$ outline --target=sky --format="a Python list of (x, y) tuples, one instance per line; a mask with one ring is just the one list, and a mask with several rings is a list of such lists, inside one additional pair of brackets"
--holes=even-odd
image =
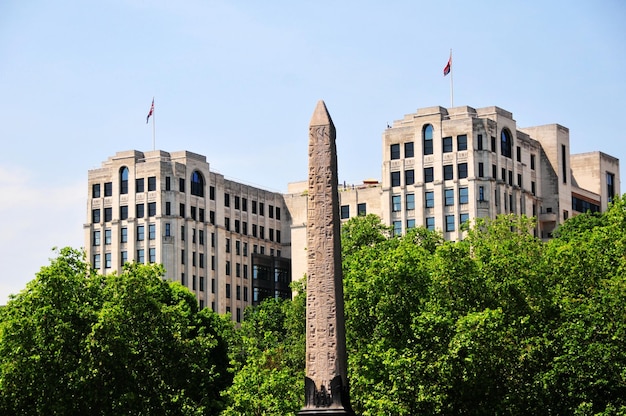
[(4, 0), (0, 2), (0, 305), (19, 292), (54, 255), (53, 247), (83, 247), (87, 208), (87, 173), (118, 151), (135, 149), (145, 151), (153, 149), (152, 124), (145, 121), (154, 96), (155, 148), (167, 151), (189, 150), (206, 156), (211, 168), (229, 179), (284, 193), (289, 182), (307, 180), (308, 125), (317, 101), (323, 98), (336, 127), (340, 182), (351, 184), (382, 175), (382, 135), (387, 125), (422, 107), (451, 106), (450, 78), (442, 75), (452, 49), (454, 105), (478, 108), (495, 105), (511, 112), (519, 127), (557, 123), (569, 128), (572, 153), (602, 151), (618, 158), (626, 165), (626, 139), (623, 128), (626, 106), (626, 4), (623, 0), (511, 1), (322, 1), (102, 0)]

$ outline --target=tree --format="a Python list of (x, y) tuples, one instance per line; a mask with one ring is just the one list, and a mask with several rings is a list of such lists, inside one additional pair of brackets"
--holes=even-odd
[(225, 339), (229, 330), (229, 324), (209, 310), (198, 311), (195, 296), (177, 283), (164, 281), (162, 266), (129, 264), (120, 275), (103, 276), (96, 274), (84, 260), (82, 253), (65, 247), (49, 266), (43, 268), (25, 290), (10, 300), (2, 312), (0, 327), (0, 409), (2, 414), (88, 414), (115, 415), (124, 413), (141, 414), (180, 414), (187, 415), (216, 414), (222, 407), (220, 392), (231, 382), (227, 370), (227, 347)]

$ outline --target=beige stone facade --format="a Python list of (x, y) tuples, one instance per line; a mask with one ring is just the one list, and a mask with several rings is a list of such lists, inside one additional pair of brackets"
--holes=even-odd
[(212, 172), (204, 156), (185, 151), (175, 152), (154, 151), (148, 152), (126, 151), (120, 152), (102, 163), (102, 167), (88, 171), (87, 222), (84, 226), (85, 245), (88, 258), (94, 267), (103, 273), (119, 272), (125, 262), (160, 263), (164, 265), (167, 279), (179, 282), (195, 293), (201, 307), (210, 307), (221, 313), (231, 312), (234, 320), (241, 321), (245, 307), (268, 297), (290, 298), (290, 253), (289, 216), (282, 195), (226, 179), (220, 174)]

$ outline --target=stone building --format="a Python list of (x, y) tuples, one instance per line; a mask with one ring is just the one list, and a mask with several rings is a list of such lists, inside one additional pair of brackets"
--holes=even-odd
[(266, 297), (291, 298), (290, 284), (291, 280), (289, 217), (282, 195), (225, 179), (223, 175), (211, 171), (205, 157), (186, 151), (168, 153), (163, 151), (140, 152), (136, 151), (119, 152), (102, 163), (101, 168), (88, 171), (87, 223), (83, 226), (86, 252), (94, 268), (103, 273), (119, 272), (125, 262), (160, 263), (164, 265), (167, 279), (180, 282), (197, 296), (200, 307), (209, 307), (220, 313), (231, 312), (235, 321), (241, 321), (245, 306), (259, 302)]

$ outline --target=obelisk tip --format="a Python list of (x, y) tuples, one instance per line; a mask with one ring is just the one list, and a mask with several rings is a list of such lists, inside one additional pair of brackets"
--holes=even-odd
[(319, 100), (314, 111), (310, 124), (311, 126), (318, 125), (333, 125), (333, 123), (325, 104), (323, 100)]

